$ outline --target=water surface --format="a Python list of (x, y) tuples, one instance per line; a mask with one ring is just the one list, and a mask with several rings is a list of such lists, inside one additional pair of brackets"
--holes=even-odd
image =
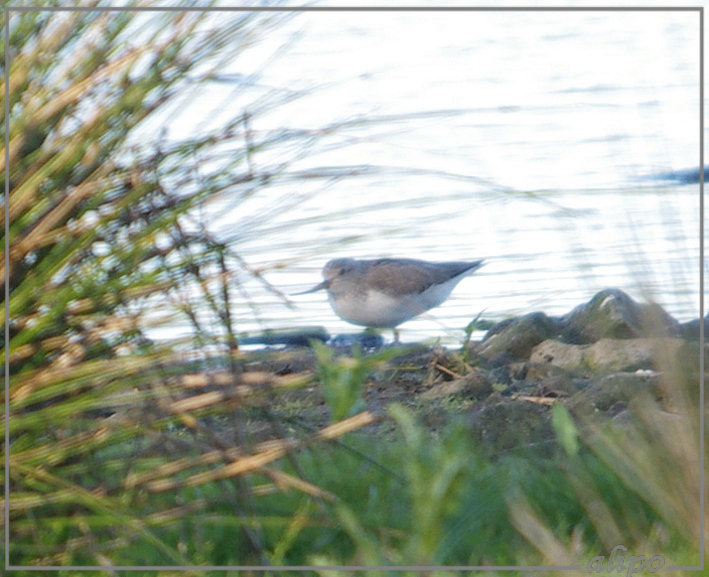
[[(463, 327), (479, 313), (493, 321), (536, 310), (561, 315), (605, 287), (619, 287), (637, 298), (652, 297), (681, 321), (699, 316), (699, 185), (673, 182), (658, 175), (699, 165), (699, 15), (690, 12), (495, 12), (411, 13), (303, 13), (270, 38), (273, 47), (290, 38), (290, 47), (261, 71), (260, 84), (306, 94), (271, 114), (252, 119), (251, 130), (262, 131), (285, 126), (311, 129), (349, 120), (351, 125), (320, 137), (308, 154), (291, 165), (292, 172), (331, 166), (358, 167), (358, 177), (286, 181), (216, 215), (211, 224), (267, 280), (287, 294), (319, 283), (321, 266), (332, 257), (409, 257), (436, 260), (487, 259), (486, 267), (460, 284), (449, 301), (426, 317), (402, 325), (404, 341), (437, 336), (460, 338)], [(248, 296), (237, 309), (240, 330), (320, 324), (335, 332), (360, 330), (336, 318), (322, 293), (293, 298), (293, 309), (246, 275), (239, 278)], [(246, 73), (264, 60), (244, 58), (233, 72)]]

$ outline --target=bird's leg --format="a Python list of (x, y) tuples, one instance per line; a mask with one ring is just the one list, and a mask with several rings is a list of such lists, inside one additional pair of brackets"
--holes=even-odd
[(399, 332), (397, 329), (393, 328), (392, 330), (393, 332), (394, 340), (394, 344), (398, 344), (400, 343), (399, 336)]

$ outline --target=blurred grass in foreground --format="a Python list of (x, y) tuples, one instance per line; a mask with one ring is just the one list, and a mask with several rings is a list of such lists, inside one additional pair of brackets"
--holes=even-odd
[[(5, 407), (10, 429), (10, 563), (19, 565), (216, 564), (221, 553), (185, 526), (186, 515), (221, 515), (230, 530), (227, 540), (237, 560), (259, 564), (267, 562), (267, 549), (253, 501), (260, 493), (293, 489), (310, 494), (318, 501), (330, 497), (305, 480), (267, 467), (272, 462), (308, 444), (339, 436), (367, 422), (367, 414), (298, 439), (282, 438), (284, 430), (274, 419), (268, 440), (253, 441), (248, 430), (249, 411), (267, 415), (267, 399), (272, 389), (302, 386), (309, 377), (281, 379), (269, 374), (242, 376), (230, 294), (238, 272), (251, 272), (235, 251), (212, 237), (200, 219), (201, 209), (227, 189), (235, 197), (247, 197), (288, 173), (289, 158), (282, 154), (278, 163), (256, 171), (250, 156), (295, 142), (304, 145), (312, 135), (303, 130), (250, 134), (247, 111), (239, 109), (229, 123), (179, 142), (156, 141), (142, 145), (135, 132), (159, 125), (156, 119), (217, 77), (219, 71), (285, 17), (274, 13), (236, 13), (220, 19), (204, 12), (54, 12), (38, 10), (10, 11), (9, 130), (9, 262), (2, 261), (2, 272), (9, 268), (9, 330), (10, 406)], [(192, 328), (185, 337), (155, 343), (145, 336), (145, 328), (174, 323), (179, 312)], [(208, 414), (226, 415), (233, 423), (226, 438), (203, 425)], [(261, 115), (294, 96), (276, 95), (252, 103)], [(256, 470), (268, 479), (254, 488), (251, 474)], [(185, 401), (185, 391), (207, 391)], [(206, 366), (219, 371), (216, 376), (203, 374)]]

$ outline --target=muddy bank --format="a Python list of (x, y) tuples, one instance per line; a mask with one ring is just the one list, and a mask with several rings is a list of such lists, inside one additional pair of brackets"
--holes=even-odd
[[(548, 416), (551, 404), (562, 401), (575, 415), (627, 423), (632, 418), (634, 402), (641, 400), (655, 402), (661, 411), (675, 413), (680, 390), (698, 399), (699, 320), (681, 325), (659, 306), (639, 303), (618, 289), (606, 289), (562, 317), (550, 317), (539, 311), (492, 325), (482, 341), (469, 343), (457, 350), (408, 345), (396, 348), (392, 358), (369, 372), (362, 388), (363, 408), (384, 415), (391, 402), (405, 404), (434, 434), (453, 419), (464, 420), (472, 435), (494, 453), (525, 445), (544, 444), (554, 437)], [(318, 378), (318, 363), (311, 347), (290, 345), (283, 350), (270, 349), (244, 354), (245, 373), (257, 371), (277, 375), (313, 375), (310, 384), (278, 394), (270, 407), (273, 413), (307, 421), (314, 426), (325, 426), (331, 417)], [(376, 335), (367, 335), (362, 347), (365, 360), (387, 350)], [(352, 354), (352, 341), (329, 340), (336, 357)], [(376, 434), (386, 433), (390, 426), (385, 419), (373, 428)], [(319, 330), (312, 332), (320, 342), (328, 340), (325, 333)]]

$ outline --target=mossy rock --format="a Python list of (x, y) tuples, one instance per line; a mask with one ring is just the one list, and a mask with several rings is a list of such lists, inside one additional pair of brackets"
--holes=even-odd
[(636, 372), (621, 372), (603, 376), (593, 381), (586, 387), (567, 400), (565, 404), (573, 412), (582, 415), (588, 415), (596, 413), (612, 413), (614, 408), (620, 404), (625, 405), (639, 395), (646, 395), (654, 399), (661, 395), (661, 383), (659, 374), (652, 371), (640, 371)]
[(530, 357), (531, 363), (550, 364), (562, 368), (574, 374), (585, 372), (600, 374), (643, 369), (671, 370), (688, 357), (688, 344), (680, 338), (651, 338), (617, 339), (604, 338), (592, 344), (577, 345), (551, 340), (545, 341), (534, 348)]
[(654, 303), (646, 304), (638, 303), (620, 289), (610, 288), (599, 292), (587, 303), (578, 306), (562, 318), (561, 341), (573, 344), (590, 344), (604, 338), (626, 339), (644, 337), (678, 336), (681, 332), (679, 323), (658, 305)]
[(500, 322), (492, 327), (488, 332), (477, 350), (480, 355), (492, 363), (497, 365), (516, 360), (526, 360), (534, 347), (545, 340), (553, 337), (558, 333), (559, 325), (557, 321), (541, 312), (537, 312)]

